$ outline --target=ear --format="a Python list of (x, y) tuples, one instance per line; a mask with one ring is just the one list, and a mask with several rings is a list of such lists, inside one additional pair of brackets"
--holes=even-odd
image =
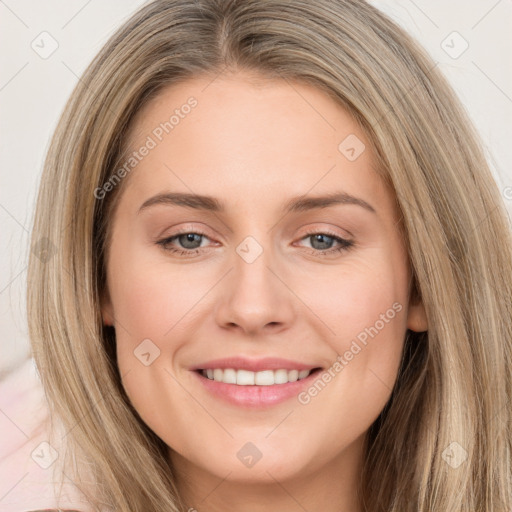
[(104, 325), (113, 326), (114, 324), (114, 318), (113, 309), (108, 289), (105, 289), (101, 296), (101, 312), (103, 323)]
[(416, 332), (423, 332), (428, 330), (428, 325), (427, 316), (422, 299), (414, 284), (410, 297), (407, 318), (407, 328)]

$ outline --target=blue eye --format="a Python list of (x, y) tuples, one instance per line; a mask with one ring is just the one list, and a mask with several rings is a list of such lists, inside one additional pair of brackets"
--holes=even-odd
[[(155, 242), (166, 250), (175, 254), (191, 257), (196, 255), (202, 251), (201, 243), (204, 238), (208, 239), (206, 234), (199, 232), (185, 231)], [(324, 256), (322, 255), (337, 253), (348, 250), (354, 246), (354, 241), (344, 239), (328, 232), (313, 232), (305, 235), (301, 240), (310, 239), (312, 244), (313, 250), (308, 250), (311, 254)], [(172, 245), (176, 240), (182, 248), (177, 247)], [(333, 243), (339, 244), (337, 247), (332, 247)]]
[(188, 233), (184, 234), (181, 234), (175, 237), (179, 240), (180, 244), (184, 244), (185, 249), (195, 249), (194, 245), (198, 242), (199, 242), (199, 246), (197, 247), (200, 247), (201, 239), (204, 235), (195, 233)]
[[(316, 248), (319, 250), (314, 252), (326, 253), (335, 252), (335, 253), (343, 251), (353, 247), (354, 243), (352, 241), (344, 239), (340, 237), (326, 233), (319, 233), (321, 232), (307, 235), (302, 239), (309, 238), (314, 249), (315, 248), (314, 244), (318, 244)], [(339, 244), (338, 247), (332, 248), (333, 241)], [(326, 244), (329, 247), (325, 247)]]
[[(161, 240), (156, 243), (161, 245), (165, 250), (182, 255), (193, 255), (198, 254), (202, 238), (207, 238), (205, 234), (193, 232), (183, 232)], [(168, 247), (175, 239), (183, 246), (185, 250), (180, 249), (172, 246)], [(196, 246), (198, 242), (200, 244)]]

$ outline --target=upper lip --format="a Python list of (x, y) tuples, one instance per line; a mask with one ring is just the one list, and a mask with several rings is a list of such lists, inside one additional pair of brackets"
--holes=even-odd
[(212, 360), (193, 366), (190, 370), (219, 369), (241, 369), (255, 372), (267, 370), (276, 370), (280, 369), (293, 370), (310, 370), (321, 367), (318, 365), (313, 365), (287, 359), (270, 357), (258, 359), (252, 359), (236, 356), (225, 358)]

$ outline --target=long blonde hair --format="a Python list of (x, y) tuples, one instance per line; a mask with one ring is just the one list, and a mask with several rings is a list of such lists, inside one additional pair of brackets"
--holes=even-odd
[(375, 512), (497, 512), (512, 510), (512, 413), (512, 243), (510, 226), (503, 202), (468, 116), (432, 60), (402, 29), (375, 8), (360, 0), (158, 0), (143, 6), (109, 40), (83, 74), (67, 104), (54, 134), (46, 159), (36, 207), (28, 274), (28, 313), (30, 341), (54, 420), (63, 423), (70, 461), (83, 460), (95, 483), (94, 489), (87, 488), (77, 468), (76, 480), (97, 510), (109, 503), (121, 512), (184, 511), (164, 443), (142, 422), (123, 391), (115, 357), (115, 332), (101, 323), (100, 298), (105, 290), (105, 263), (112, 215), (125, 182), (98, 200), (94, 191), (108, 181), (118, 167), (135, 114), (164, 87), (196, 76), (250, 70), (265, 78), (296, 80), (316, 86), (350, 111), (366, 133), (378, 158), (379, 171), (394, 189), (413, 271), (415, 300), (423, 300), (429, 323), (428, 333), (407, 332), (401, 368), (390, 400), (368, 433), (361, 497), (364, 510)]

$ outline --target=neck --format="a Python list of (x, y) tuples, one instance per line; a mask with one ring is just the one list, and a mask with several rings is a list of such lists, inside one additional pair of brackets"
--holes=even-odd
[(176, 452), (171, 451), (171, 460), (176, 475), (178, 489), (188, 512), (223, 512), (230, 510), (249, 512), (300, 512), (318, 510), (325, 512), (360, 512), (361, 508), (358, 490), (361, 478), (364, 441), (363, 435), (336, 457), (322, 462), (312, 460), (312, 465), (295, 474), (292, 478), (281, 479), (276, 471), (254, 469), (254, 478), (250, 481), (237, 479), (236, 472), (227, 470), (224, 475), (216, 475), (192, 463)]

